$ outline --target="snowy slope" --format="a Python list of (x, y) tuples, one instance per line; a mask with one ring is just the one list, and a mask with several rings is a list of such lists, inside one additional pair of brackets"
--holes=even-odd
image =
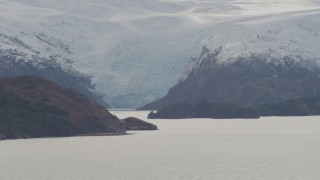
[(294, 63), (298, 63), (307, 66), (320, 64), (320, 54), (319, 50), (320, 46), (320, 10), (314, 10), (308, 11), (280, 14), (277, 14), (272, 16), (244, 19), (231, 24), (227, 24), (217, 25), (211, 37), (202, 41), (203, 46), (205, 46), (210, 49), (212, 53), (219, 50), (219, 54), (217, 56), (217, 62), (227, 64), (232, 63), (240, 58), (247, 59), (249, 60), (251, 55), (268, 57), (269, 61), (274, 61), (274, 63), (279, 64), (284, 63), (283, 59), (287, 58), (291, 59)]
[[(108, 102), (112, 105), (120, 107), (137, 107), (164, 95), (168, 89), (183, 77), (186, 66), (192, 57), (197, 56), (199, 50), (202, 45), (208, 46), (213, 51), (222, 46), (221, 61), (225, 62), (235, 56), (245, 56), (251, 53), (261, 53), (277, 51), (277, 56), (282, 56), (286, 53), (294, 56), (302, 54), (311, 59), (319, 57), (316, 51), (317, 45), (317, 36), (313, 32), (320, 32), (317, 24), (319, 1), (303, 0), (218, 0), (214, 1), (204, 0), (64, 0), (16, 0), (10, 1), (0, 0), (0, 42), (0, 48), (10, 50), (15, 49), (23, 54), (24, 58), (33, 61), (33, 56), (43, 57), (47, 59), (54, 58), (66, 68), (75, 68), (92, 76), (97, 89), (100, 93), (104, 94)], [(301, 49), (302, 45), (306, 49)], [(294, 36), (296, 32), (298, 36)], [(70, 62), (74, 62), (71, 66)]]
[[(22, 57), (27, 60), (34, 61), (38, 60), (41, 58), (48, 60), (53, 59), (60, 63), (65, 65), (65, 68), (68, 68), (70, 63), (70, 47), (72, 46), (73, 38), (78, 38), (74, 34), (68, 31), (68, 27), (61, 25), (61, 21), (54, 18), (62, 15), (60, 12), (27, 6), (12, 2), (6, 1), (0, 1), (0, 47), (2, 51), (10, 51), (15, 50), (21, 54), (16, 58), (20, 58)], [(38, 57), (40, 58), (33, 58)]]

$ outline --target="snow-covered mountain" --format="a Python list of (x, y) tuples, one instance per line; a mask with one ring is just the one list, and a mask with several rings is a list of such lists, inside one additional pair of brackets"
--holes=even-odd
[[(274, 57), (283, 57), (287, 56), (303, 60), (314, 60), (319, 57), (318, 48), (319, 16), (320, 1), (310, 0), (219, 0), (213, 1), (203, 0), (57, 0), (0, 0), (0, 46), (2, 54), (9, 53), (41, 67), (39, 61), (55, 61), (66, 71), (79, 71), (92, 76), (93, 82), (96, 86), (97, 91), (105, 95), (105, 99), (112, 105), (118, 107), (135, 107), (151, 101), (164, 95), (168, 89), (182, 78), (191, 57), (196, 57), (201, 46), (206, 46), (213, 52), (221, 48), (218, 60), (222, 62), (232, 62), (239, 57), (246, 57), (252, 54), (270, 54)], [(198, 66), (192, 63), (192, 67)]]
[(283, 58), (289, 58), (298, 63), (306, 65), (312, 63), (320, 64), (320, 55), (319, 51), (320, 45), (320, 10), (313, 10), (311, 11), (306, 11), (290, 13), (280, 14), (264, 17), (243, 19), (232, 24), (227, 24), (217, 25), (216, 29), (213, 31), (213, 35), (202, 42), (204, 46), (210, 49), (212, 53), (218, 51), (219, 51), (216, 61), (221, 64), (227, 64), (235, 62), (240, 57), (246, 59), (253, 55), (269, 56), (268, 61), (275, 60), (279, 60), (275, 63), (279, 64), (284, 63)]

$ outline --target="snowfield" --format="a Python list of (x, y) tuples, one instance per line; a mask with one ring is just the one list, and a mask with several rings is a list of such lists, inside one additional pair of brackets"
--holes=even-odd
[(0, 51), (17, 51), (19, 57), (37, 64), (38, 57), (45, 59), (54, 59), (60, 63), (67, 69), (73, 68), (93, 76), (93, 82), (100, 93), (104, 94), (107, 102), (111, 105), (117, 107), (137, 107), (163, 96), (167, 90), (185, 76), (186, 68), (190, 62), (191, 58), (199, 55), (202, 46), (206, 46), (213, 51), (221, 48), (218, 61), (230, 63), (239, 56), (246, 57), (255, 54), (266, 54), (270, 57), (280, 59), (287, 56), (300, 61), (317, 61), (320, 55), (318, 51), (320, 39), (320, 0), (315, 0), (219, 0), (213, 1), (203, 0), (60, 0), (0, 0)]
[(210, 49), (212, 53), (219, 51), (217, 58), (218, 63), (226, 64), (235, 62), (240, 58), (249, 60), (251, 56), (263, 56), (277, 64), (283, 65), (284, 61), (282, 60), (286, 58), (296, 63), (306, 66), (310, 66), (319, 65), (320, 61), (319, 45), (320, 39), (320, 10), (308, 10), (310, 11), (292, 12), (256, 18), (249, 18), (238, 21), (232, 24), (227, 24), (217, 25), (213, 32), (212, 36), (202, 41), (202, 45)]

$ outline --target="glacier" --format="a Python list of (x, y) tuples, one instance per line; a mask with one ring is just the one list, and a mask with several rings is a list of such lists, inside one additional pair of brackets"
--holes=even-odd
[(113, 107), (137, 107), (152, 101), (166, 94), (167, 90), (186, 76), (187, 72), (186, 67), (195, 66), (192, 59), (200, 54), (202, 47), (206, 46), (212, 51), (222, 48), (218, 59), (223, 63), (230, 63), (239, 57), (247, 57), (253, 54), (269, 54), (272, 60), (288, 56), (294, 59), (315, 61), (319, 60), (320, 12), (320, 0), (217, 0), (213, 1), (205, 0), (59, 0), (0, 0), (0, 49), (4, 52), (16, 51), (18, 57), (42, 67), (39, 61), (55, 59), (66, 71), (75, 70), (92, 76), (92, 82), (99, 93), (104, 95), (105, 100)]

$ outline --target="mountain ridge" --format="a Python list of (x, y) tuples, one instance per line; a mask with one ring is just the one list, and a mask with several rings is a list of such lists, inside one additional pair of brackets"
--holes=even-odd
[[(189, 74), (186, 79), (174, 86), (169, 90), (167, 95), (160, 99), (138, 109), (158, 109), (168, 104), (183, 102), (194, 104), (205, 100), (211, 103), (229, 103), (246, 107), (256, 107), (266, 103), (275, 103), (284, 101), (290, 99), (320, 95), (320, 68), (316, 65), (309, 66), (309, 63), (305, 66), (294, 59), (289, 58), (281, 60), (281, 64), (276, 63), (277, 59), (270, 61), (270, 56), (258, 55), (247, 58), (241, 57), (232, 63), (219, 63), (217, 60), (220, 51), (216, 51), (215, 54), (211, 54), (205, 46), (203, 52), (205, 56), (199, 55), (199, 62), (196, 66)], [(310, 64), (314, 63), (313, 60)]]

